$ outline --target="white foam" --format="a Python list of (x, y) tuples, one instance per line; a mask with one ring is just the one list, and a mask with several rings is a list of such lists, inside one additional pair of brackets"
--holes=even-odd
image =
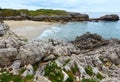
[(37, 39), (41, 39), (51, 37), (55, 35), (55, 33), (57, 33), (62, 30), (61, 29), (60, 27), (53, 27), (49, 29), (44, 31)]

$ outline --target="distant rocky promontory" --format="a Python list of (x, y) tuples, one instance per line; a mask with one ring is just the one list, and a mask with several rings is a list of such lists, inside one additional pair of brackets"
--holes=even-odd
[(32, 10), (22, 9), (18, 10), (10, 9), (0, 9), (0, 20), (28, 20), (39, 21), (54, 22), (65, 22), (80, 21), (93, 21), (97, 22), (100, 21), (117, 21), (119, 20), (119, 16), (115, 14), (106, 15), (99, 18), (90, 18), (87, 14), (83, 14), (74, 12), (68, 12), (63, 10), (59, 10), (45, 9)]

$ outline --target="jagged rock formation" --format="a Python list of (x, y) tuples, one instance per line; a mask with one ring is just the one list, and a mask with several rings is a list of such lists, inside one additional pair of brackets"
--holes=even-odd
[(103, 39), (102, 37), (96, 34), (92, 34), (88, 32), (87, 33), (81, 36), (76, 38), (72, 43), (80, 49), (83, 50), (93, 50), (95, 48), (109, 44), (108, 43), (108, 41)]
[[(100, 36), (96, 34), (87, 33), (81, 36), (76, 38), (76, 40), (70, 43), (62, 41), (52, 40), (53, 39), (45, 40), (41, 40), (31, 41), (25, 42), (25, 40), (21, 38), (12, 32), (11, 32), (9, 28), (6, 24), (2, 23), (0, 23), (0, 29), (2, 29), (1, 35), (0, 38), (0, 67), (5, 68), (15, 75), (18, 75), (20, 70), (25, 69), (20, 75), (24, 77), (28, 75), (34, 75), (34, 81), (38, 82), (43, 81), (47, 82), (51, 82), (49, 77), (48, 78), (44, 77), (45, 73), (46, 66), (52, 60), (53, 60), (57, 63), (52, 65), (54, 66), (58, 65), (57, 69), (59, 70), (64, 77), (63, 82), (72, 78), (74, 81), (81, 82), (82, 80), (86, 80), (93, 79), (93, 76), (99, 82), (119, 82), (120, 80), (120, 41), (117, 39), (105, 40)], [(36, 71), (34, 65), (37, 65)], [(50, 69), (52, 68), (51, 66)]]
[(0, 30), (1, 28), (0, 32), (0, 36), (1, 34), (0, 39), (0, 66), (3, 66), (10, 65), (11, 61), (14, 61), (17, 54), (18, 54), (18, 50), (20, 46), (24, 44), (24, 40), (15, 34), (11, 31), (9, 30), (9, 26), (2, 22), (0, 24)]
[(22, 60), (23, 64), (35, 64), (37, 62), (47, 61), (58, 58), (60, 56), (72, 55), (70, 54), (73, 53), (79, 53), (79, 51), (70, 43), (66, 43), (58, 41), (48, 40), (42, 40), (44, 41), (40, 40), (42, 41), (34, 41), (30, 42), (25, 45), (20, 47), (19, 52), (18, 56), (17, 54), (17, 59), (18, 59)]

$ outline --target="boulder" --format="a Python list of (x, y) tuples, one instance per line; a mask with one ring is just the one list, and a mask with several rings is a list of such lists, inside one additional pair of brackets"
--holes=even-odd
[(110, 14), (112, 15), (106, 15), (99, 18), (100, 20), (111, 21), (118, 21), (119, 20), (119, 16), (115, 14)]

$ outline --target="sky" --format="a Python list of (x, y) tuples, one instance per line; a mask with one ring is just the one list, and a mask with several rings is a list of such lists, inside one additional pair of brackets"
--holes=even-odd
[(46, 8), (44, 9), (58, 9), (70, 11), (85, 12), (120, 12), (120, 0), (0, 0), (0, 7), (3, 8), (21, 9), (27, 9), (34, 10), (42, 8), (42, 9)]

